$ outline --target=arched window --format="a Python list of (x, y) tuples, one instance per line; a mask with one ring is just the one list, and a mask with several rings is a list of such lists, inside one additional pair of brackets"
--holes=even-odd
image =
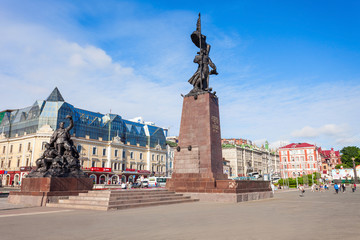
[(102, 184), (106, 183), (106, 179), (105, 175), (101, 175), (99, 179), (100, 179), (99, 183)]
[(92, 180), (93, 178), (93, 183), (96, 184), (96, 178), (97, 180), (96, 175), (93, 174), (89, 176)]
[(128, 181), (133, 183), (134, 182), (134, 178), (133, 175), (131, 175), (128, 177)]

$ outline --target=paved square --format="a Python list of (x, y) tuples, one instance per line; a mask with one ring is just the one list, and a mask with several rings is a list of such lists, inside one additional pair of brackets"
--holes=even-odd
[(95, 211), (36, 207), (11, 209), (5, 202), (6, 198), (0, 199), (0, 206), (6, 206), (0, 213), (0, 232), (2, 240), (11, 239), (24, 239), (28, 238), (37, 239), (171, 239), (323, 239), (360, 239), (360, 192), (353, 193), (349, 191), (337, 195), (332, 191), (311, 193), (308, 189), (304, 197), (300, 197), (297, 191), (282, 192), (274, 194), (276, 198), (250, 202), (236, 203), (210, 203), (200, 202), (160, 206), (105, 212)]

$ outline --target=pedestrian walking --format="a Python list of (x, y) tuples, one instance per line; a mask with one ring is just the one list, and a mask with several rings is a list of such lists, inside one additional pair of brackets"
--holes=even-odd
[(303, 197), (304, 195), (305, 190), (303, 185), (300, 185), (299, 188), (300, 193), (300, 197)]
[(351, 183), (352, 192), (355, 192), (355, 183), (353, 183), (352, 185)]
[(339, 185), (338, 184), (334, 184), (334, 188), (337, 195), (339, 190)]
[(345, 192), (346, 188), (345, 183), (344, 184), (343, 182), (342, 187), (343, 192)]

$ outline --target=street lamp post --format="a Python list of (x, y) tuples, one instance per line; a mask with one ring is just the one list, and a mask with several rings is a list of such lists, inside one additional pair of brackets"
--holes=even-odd
[(357, 175), (355, 161), (355, 157), (352, 157), (353, 166), (354, 174), (354, 183), (357, 183)]

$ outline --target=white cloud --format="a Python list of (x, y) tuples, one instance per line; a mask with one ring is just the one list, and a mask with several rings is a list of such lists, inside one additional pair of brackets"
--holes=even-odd
[[(19, 24), (9, 21), (0, 25), (0, 33), (2, 37), (0, 41), (0, 64), (0, 85), (2, 89), (8, 89), (0, 95), (1, 109), (12, 108), (20, 108), (30, 105), (37, 99), (45, 99), (56, 85), (58, 86), (65, 100), (77, 107), (99, 112), (106, 113), (110, 111), (121, 115), (125, 118), (130, 118), (142, 115), (146, 121), (153, 121), (157, 124), (164, 127), (171, 126), (176, 131), (181, 112), (181, 100), (179, 83), (171, 82), (165, 85), (135, 73), (134, 68), (125, 66), (113, 60), (104, 50), (92, 45), (82, 45), (56, 37), (51, 31), (28, 24)], [(16, 30), (16, 39), (13, 34), (15, 28)], [(174, 91), (180, 93), (174, 95)]]
[[(115, 14), (105, 16), (94, 29), (89, 29), (67, 15), (68, 11), (83, 13), (78, 9), (68, 10), (61, 2), (55, 7), (49, 6), (51, 14), (42, 9), (43, 16), (35, 21), (31, 21), (34, 14), (23, 9), (20, 17), (13, 14), (9, 17), (0, 9), (0, 87), (7, 90), (0, 95), (0, 109), (24, 107), (30, 105), (37, 99), (45, 99), (55, 86), (58, 86), (65, 100), (77, 107), (105, 113), (111, 110), (127, 119), (142, 115), (145, 121), (152, 121), (161, 126), (171, 126), (171, 135), (177, 135), (180, 121), (182, 99), (179, 94), (188, 92), (191, 87), (187, 81), (198, 67), (192, 61), (197, 49), (191, 43), (189, 35), (195, 29), (196, 13), (182, 12), (167, 12), (139, 18), (131, 15), (135, 12), (139, 14), (136, 5), (130, 8), (131, 13), (117, 14), (124, 9), (121, 5), (114, 9)], [(211, 58), (218, 67), (219, 75), (211, 78), (209, 82), (219, 97), (222, 136), (251, 139), (267, 139), (272, 147), (292, 142), (308, 141), (316, 139), (317, 143), (331, 147), (335, 142), (340, 148), (344, 144), (359, 145), (359, 138), (350, 132), (360, 132), (358, 121), (360, 114), (355, 108), (360, 105), (360, 81), (323, 83), (316, 78), (306, 81), (300, 77), (289, 76), (289, 79), (272, 81), (275, 77), (262, 75), (255, 66), (242, 61), (242, 52), (248, 43), (235, 33), (223, 33), (208, 26), (208, 40), (212, 45)], [(97, 19), (98, 9), (92, 7), (91, 14)], [(57, 16), (57, 8), (63, 6), (61, 14)], [(47, 21), (47, 15), (51, 15), (51, 21)]]
[(313, 138), (318, 137), (322, 135), (331, 136), (340, 136), (346, 133), (346, 130), (344, 126), (339, 126), (335, 124), (327, 124), (318, 128), (314, 128), (309, 126), (306, 126), (299, 130), (296, 130), (292, 132), (292, 136), (296, 137), (305, 138)]

